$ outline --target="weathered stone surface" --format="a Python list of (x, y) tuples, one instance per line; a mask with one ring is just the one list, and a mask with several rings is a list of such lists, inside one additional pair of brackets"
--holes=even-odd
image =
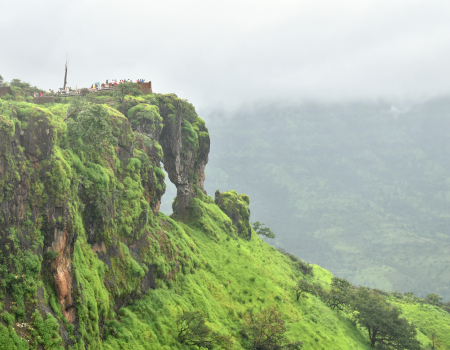
[[(198, 145), (193, 145), (183, 141), (187, 138), (183, 136), (183, 116), (185, 104), (180, 100), (175, 97), (171, 97), (172, 104), (166, 104), (160, 107), (161, 112), (164, 122), (164, 127), (160, 137), (160, 141), (164, 154), (163, 163), (171, 182), (174, 183), (177, 189), (177, 197), (173, 205), (173, 211), (176, 216), (183, 216), (191, 199), (196, 196), (195, 190), (193, 186), (196, 178), (195, 186), (206, 194), (204, 189), (205, 173), (205, 168), (208, 161), (208, 157), (210, 148), (210, 140), (205, 128), (204, 133), (206, 134), (204, 138), (198, 137)], [(176, 111), (172, 110), (175, 104)]]
[(204, 123), (197, 115), (193, 106), (186, 101), (179, 98), (175, 94), (155, 95), (153, 101), (138, 100), (128, 99), (126, 112), (134, 130), (144, 134), (157, 142), (162, 147), (163, 159), (157, 159), (157, 151), (156, 147), (145, 151), (157, 161), (162, 160), (170, 181), (177, 187), (177, 197), (173, 205), (174, 215), (178, 217), (185, 215), (189, 201), (196, 196), (196, 188), (204, 193), (205, 170), (210, 149), (210, 138)]
[(249, 197), (244, 194), (239, 194), (238, 195), (236, 191), (232, 191), (221, 193), (218, 189), (215, 193), (215, 204), (219, 206), (222, 211), (231, 219), (233, 224), (237, 229), (239, 235), (247, 239), (251, 239), (250, 211), (249, 207), (250, 201)]

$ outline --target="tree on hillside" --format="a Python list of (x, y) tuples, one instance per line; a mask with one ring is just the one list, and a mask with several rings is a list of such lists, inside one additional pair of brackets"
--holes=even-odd
[(351, 283), (345, 279), (337, 277), (332, 278), (331, 288), (329, 292), (323, 291), (321, 293), (321, 297), (324, 302), (330, 307), (338, 310), (343, 311), (347, 305), (349, 305), (352, 299), (353, 287)]
[(188, 345), (195, 345), (201, 348), (212, 349), (215, 345), (219, 345), (222, 349), (228, 349), (231, 345), (231, 338), (211, 331), (205, 322), (205, 315), (199, 311), (190, 312), (185, 311), (180, 315), (179, 315), (176, 322), (177, 326), (177, 339), (180, 343)]
[(114, 93), (114, 96), (115, 100), (121, 104), (125, 101), (125, 96), (128, 95), (136, 96), (142, 94), (140, 85), (138, 83), (126, 82), (127, 83), (122, 83), (115, 86), (116, 90)]
[(297, 350), (301, 349), (303, 343), (298, 341), (296, 342), (289, 342), (285, 335), (286, 330), (285, 322), (282, 318), (282, 313), (275, 308), (266, 308), (255, 314), (251, 311), (246, 314), (244, 318), (244, 327), (243, 331), (247, 335), (251, 342), (251, 349), (256, 350), (281, 350), (286, 349)]
[(275, 238), (275, 234), (273, 233), (269, 227), (262, 227), (266, 225), (257, 221), (253, 223), (252, 224), (253, 229), (258, 235), (262, 235), (268, 238), (272, 238), (271, 239)]
[(414, 325), (409, 323), (406, 319), (401, 317), (401, 312), (398, 308), (390, 306), (379, 294), (365, 287), (360, 287), (355, 294), (355, 298), (352, 303), (354, 314), (354, 319), (359, 325), (367, 330), (369, 337), (371, 347), (384, 349), (407, 350), (421, 350), (420, 344), (416, 339), (416, 330)]
[(436, 350), (438, 345), (437, 337), (436, 337), (437, 335), (435, 330), (432, 330), (431, 335), (431, 344), (430, 342), (429, 346), (431, 350)]
[(429, 303), (435, 305), (439, 305), (440, 301), (443, 299), (440, 295), (433, 293), (431, 293), (427, 295), (426, 298)]
[(34, 93), (35, 92), (42, 92), (44, 91), (35, 86), (33, 86), (29, 83), (22, 81), (20, 80), (22, 79), (11, 79), (13, 80), (9, 83), (11, 87), (20, 88), (26, 95), (30, 95)]
[(308, 293), (315, 293), (315, 290), (313, 285), (304, 279), (300, 279), (297, 283), (293, 288), (296, 295), (296, 300), (298, 301), (301, 296), (305, 297), (305, 294)]

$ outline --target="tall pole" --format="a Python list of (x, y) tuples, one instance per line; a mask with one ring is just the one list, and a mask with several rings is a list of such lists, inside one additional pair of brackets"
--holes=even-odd
[(66, 89), (67, 77), (67, 70), (68, 66), (67, 62), (67, 58), (66, 56), (65, 71), (64, 84), (63, 88), (64, 90)]

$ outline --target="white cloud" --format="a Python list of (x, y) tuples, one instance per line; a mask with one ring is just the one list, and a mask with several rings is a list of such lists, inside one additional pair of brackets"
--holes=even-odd
[(174, 92), (202, 107), (240, 103), (248, 100), (280, 96), (325, 98), (414, 97), (449, 93), (450, 69), (447, 64), (450, 51), (450, 3), (442, 1), (276, 1), (143, 1), (139, 0), (117, 1), (72, 1), (43, 0), (38, 2), (6, 0), (0, 12), (0, 73), (7, 79), (20, 78), (46, 88), (57, 88), (62, 84), (65, 53), (70, 57), (69, 84), (81, 86), (106, 79), (141, 78), (151, 79), (157, 92)]

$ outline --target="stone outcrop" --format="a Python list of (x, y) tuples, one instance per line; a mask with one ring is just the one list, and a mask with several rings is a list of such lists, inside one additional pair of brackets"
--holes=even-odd
[(164, 121), (164, 127), (160, 137), (160, 141), (164, 154), (163, 163), (171, 182), (174, 183), (177, 189), (177, 196), (173, 206), (174, 215), (181, 217), (186, 213), (186, 209), (191, 199), (196, 196), (196, 188), (206, 194), (204, 189), (205, 173), (205, 168), (208, 161), (208, 157), (210, 148), (210, 137), (204, 124), (199, 123), (198, 131), (194, 130), (192, 126), (199, 119), (192, 109), (193, 107), (184, 101), (172, 96), (167, 102), (160, 107), (162, 117)]
[(185, 213), (190, 200), (197, 195), (195, 191), (199, 190), (206, 194), (204, 189), (205, 171), (210, 149), (210, 140), (208, 131), (203, 120), (198, 117), (193, 106), (186, 101), (179, 98), (174, 94), (167, 95), (157, 95), (156, 99), (152, 101), (137, 100), (134, 104), (132, 98), (128, 100), (129, 106), (127, 114), (134, 130), (141, 132), (159, 143), (162, 148), (164, 168), (168, 174), (170, 181), (177, 187), (177, 196), (173, 206), (174, 215), (181, 218)]
[(251, 237), (250, 212), (249, 206), (250, 202), (250, 197), (244, 194), (238, 194), (235, 190), (221, 193), (218, 189), (215, 193), (215, 204), (231, 219), (233, 224), (237, 229), (238, 235), (249, 240)]
[[(50, 313), (74, 325), (73, 333), (88, 341), (79, 325), (96, 324), (112, 310), (116, 312), (150, 288), (156, 288), (156, 278), (172, 278), (180, 269), (189, 270), (185, 254), (181, 255), (180, 248), (174, 248), (161, 229), (155, 229), (162, 196), (165, 190), (162, 161), (171, 181), (177, 186), (177, 198), (174, 205), (174, 216), (182, 218), (192, 198), (204, 192), (205, 169), (210, 145), (209, 135), (204, 123), (197, 115), (192, 105), (174, 95), (153, 95), (149, 97), (128, 99), (126, 106), (127, 117), (114, 108), (97, 106), (85, 111), (84, 121), (93, 118), (93, 127), (84, 127), (76, 114), (65, 121), (66, 112), (61, 105), (43, 108), (35, 104), (0, 101), (0, 279), (0, 295), (9, 295), (2, 310), (12, 313), (20, 321), (29, 321), (35, 309), (44, 317)], [(80, 151), (72, 146), (81, 139), (82, 143), (100, 145), (90, 151)], [(97, 348), (93, 339), (99, 339), (101, 330), (92, 326), (91, 348)], [(61, 330), (66, 346), (73, 342), (65, 330)], [(108, 126), (99, 121), (106, 116)], [(174, 262), (170, 268), (164, 258)], [(98, 139), (99, 135), (106, 135), (104, 139)]]

